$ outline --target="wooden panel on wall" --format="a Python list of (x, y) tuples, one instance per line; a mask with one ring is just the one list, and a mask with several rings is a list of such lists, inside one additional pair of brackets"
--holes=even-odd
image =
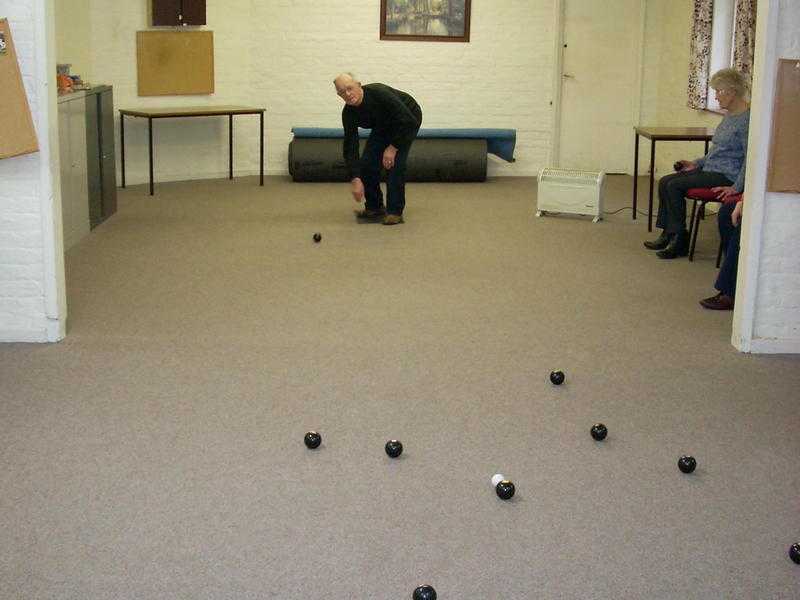
[(139, 96), (210, 94), (214, 92), (214, 64), (213, 31), (192, 31), (177, 30), (173, 31), (137, 31), (137, 52), (138, 92)]
[(4, 158), (31, 153), (38, 151), (38, 144), (35, 130), (12, 39), (11, 32), (7, 19), (0, 19), (0, 89), (2, 89), (2, 106), (0, 106), (0, 158)]
[(800, 59), (780, 59), (778, 68), (776, 92), (773, 114), (773, 122), (767, 188), (769, 192), (793, 192), (800, 193), (800, 100)]

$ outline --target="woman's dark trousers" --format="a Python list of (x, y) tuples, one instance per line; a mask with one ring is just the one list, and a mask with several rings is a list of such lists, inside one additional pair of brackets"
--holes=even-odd
[(685, 194), (691, 188), (706, 188), (732, 185), (731, 181), (724, 175), (719, 173), (696, 170), (678, 172), (662, 177), (659, 182), (659, 206), (656, 226), (669, 234), (675, 234), (686, 231), (686, 205)]

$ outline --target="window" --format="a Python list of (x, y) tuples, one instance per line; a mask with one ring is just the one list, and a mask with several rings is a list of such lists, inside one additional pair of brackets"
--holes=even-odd
[(712, 74), (720, 69), (732, 67), (747, 75), (751, 75), (755, 37), (756, 0), (694, 0), (693, 20), (690, 51), (690, 67), (688, 91), (688, 106), (697, 109), (718, 109), (713, 90), (709, 89), (708, 82)]
[[(735, 0), (715, 0), (713, 5), (712, 28), (709, 62), (709, 77), (720, 69), (733, 67), (733, 38), (735, 7)], [(720, 110), (715, 98), (715, 91), (708, 85), (707, 90), (706, 107), (710, 110)]]

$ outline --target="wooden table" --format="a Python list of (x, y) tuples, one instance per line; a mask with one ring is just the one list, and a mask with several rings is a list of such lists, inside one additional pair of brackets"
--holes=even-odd
[(635, 127), (635, 149), (632, 215), (633, 219), (637, 219), (639, 136), (651, 139), (650, 169), (648, 215), (648, 231), (652, 231), (652, 216), (653, 202), (655, 151), (657, 141), (703, 141), (705, 145), (705, 154), (708, 154), (708, 147), (714, 133), (714, 129), (699, 127), (690, 127), (686, 128), (676, 127)]
[(148, 118), (150, 196), (154, 194), (154, 162), (153, 139), (153, 120), (164, 118), (199, 117), (216, 116), (229, 116), (229, 179), (233, 179), (233, 115), (241, 115), (258, 114), (260, 118), (260, 185), (264, 186), (264, 118), (265, 108), (261, 108), (237, 106), (206, 106), (199, 107), (154, 108), (144, 109), (120, 109), (121, 172), (122, 176), (122, 188), (126, 187), (124, 129), (124, 116)]

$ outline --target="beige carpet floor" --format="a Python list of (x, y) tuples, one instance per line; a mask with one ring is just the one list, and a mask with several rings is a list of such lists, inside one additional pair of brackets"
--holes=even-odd
[[(411, 184), (404, 226), (356, 225), (345, 184), (297, 184), (272, 176), (261, 189), (255, 179), (159, 184), (152, 198), (144, 185), (120, 190), (119, 212), (67, 254), (69, 336), (57, 345), (0, 345), (0, 599), (407, 599), (416, 585), (432, 583), (442, 599), (800, 599), (800, 569), (786, 557), (789, 545), (800, 540), (800, 357), (739, 355), (730, 344), (731, 314), (704, 311), (696, 301), (713, 292), (716, 222), (703, 223), (696, 260), (661, 261), (642, 247), (647, 225), (625, 210), (598, 224), (576, 216), (535, 218), (535, 181), (529, 178), (497, 179), (481, 184)], [(630, 205), (631, 177), (612, 177), (606, 209), (613, 211)], [(498, 471), (515, 481), (518, 493), (510, 503), (497, 499), (488, 481)], [(406, 452), (394, 462), (382, 452), (390, 437), (402, 439)], [(700, 462), (692, 476), (680, 474), (675, 461), (687, 452)], [(323, 447), (309, 452), (301, 441), (309, 428), (323, 433)], [(601, 445), (589, 438), (589, 427), (602, 420), (611, 433)], [(551, 369), (564, 369), (568, 381), (559, 388), (547, 382)]]

